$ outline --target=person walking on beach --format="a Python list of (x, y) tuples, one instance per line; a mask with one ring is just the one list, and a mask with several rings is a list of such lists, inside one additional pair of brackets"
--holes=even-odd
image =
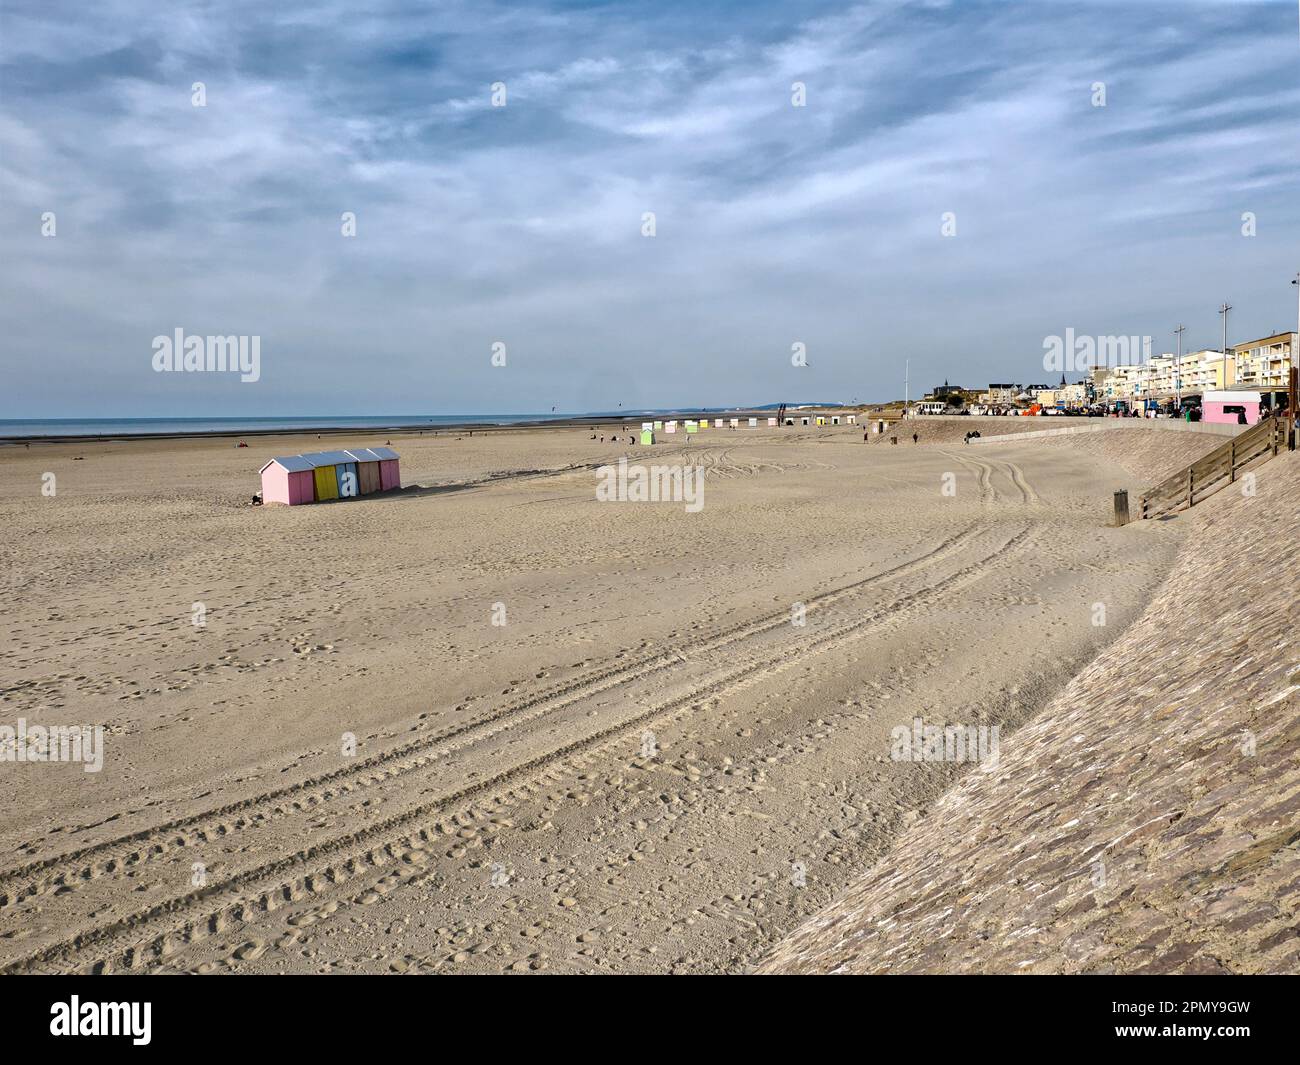
[(919, 441), (918, 435), (915, 431), (912, 435), (914, 443), (916, 445)]

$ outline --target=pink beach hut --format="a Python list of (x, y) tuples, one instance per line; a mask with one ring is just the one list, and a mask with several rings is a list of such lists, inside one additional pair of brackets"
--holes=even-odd
[(1229, 390), (1215, 391), (1205, 391), (1202, 400), (1202, 420), (1208, 423), (1253, 425), (1260, 420), (1261, 394), (1258, 390)]
[(380, 463), (381, 490), (397, 489), (401, 487), (398, 453), (387, 447), (376, 447), (368, 450), (373, 454), (379, 457)]
[(314, 465), (302, 456), (275, 457), (261, 469), (262, 497), (264, 503), (281, 503), (291, 506), (315, 501), (314, 484)]

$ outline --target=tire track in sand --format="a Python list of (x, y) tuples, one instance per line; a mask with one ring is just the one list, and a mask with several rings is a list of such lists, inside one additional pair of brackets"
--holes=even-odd
[[(656, 651), (621, 663), (611, 659), (601, 668), (504, 705), (476, 719), (403, 744), (359, 762), (276, 789), (238, 799), (211, 809), (176, 818), (55, 856), (45, 857), (0, 873), (0, 914), (30, 899), (54, 893), (64, 894), (103, 876), (133, 870), (178, 848), (230, 841), (237, 833), (289, 817), (317, 813), (334, 799), (348, 800), (363, 790), (428, 767), (451, 753), (600, 693), (678, 667), (685, 657), (697, 657), (789, 625), (788, 608), (750, 621), (717, 629), (691, 641), (689, 646)], [(973, 525), (960, 530), (918, 557), (804, 600), (811, 615), (877, 583), (904, 577), (938, 563), (963, 548), (975, 534)]]
[(1027, 525), (988, 553), (948, 575), (921, 586), (876, 609), (795, 644), (782, 643), (773, 651), (751, 652), (737, 665), (729, 654), (728, 663), (692, 685), (689, 690), (561, 746), (510, 765), (487, 777), (434, 797), (357, 830), (297, 850), (192, 891), (91, 927), (8, 962), (0, 972), (82, 967), (166, 956), (181, 945), (229, 930), (232, 926), (327, 890), (340, 883), (401, 858), (402, 851), (436, 835), (433, 828), (419, 826), (488, 799), (504, 803), (538, 785), (537, 777), (555, 779), (625, 735), (662, 718), (694, 712), (700, 703), (739, 686), (764, 672), (786, 668), (821, 654), (917, 606), (949, 596), (954, 589), (984, 578), (991, 567), (1021, 547), (1035, 526)]

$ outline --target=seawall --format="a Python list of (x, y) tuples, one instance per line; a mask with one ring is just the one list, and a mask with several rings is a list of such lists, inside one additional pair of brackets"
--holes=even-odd
[[(1193, 525), (1174, 568), (1139, 620), (1096, 658), (1030, 722), (1002, 741), (997, 766), (973, 769), (900, 837), (891, 851), (832, 904), (785, 939), (756, 969), (763, 973), (1282, 973), (1300, 971), (1300, 664), (1296, 641), (1300, 563), (1295, 547), (1300, 508), (1300, 455), (1292, 452), (1258, 466), (1252, 487), (1236, 485), (1173, 519)], [(1148, 526), (1137, 522), (1127, 534), (1142, 537)], [(1061, 441), (1058, 446), (1092, 446), (1090, 441)], [(1127, 438), (1110, 435), (1110, 447), (1122, 447)]]

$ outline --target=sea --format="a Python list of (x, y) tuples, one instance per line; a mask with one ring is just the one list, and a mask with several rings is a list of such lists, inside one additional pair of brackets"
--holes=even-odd
[[(390, 431), (457, 426), (506, 425), (546, 422), (577, 423), (585, 419), (623, 419), (629, 421), (673, 416), (754, 413), (776, 410), (778, 403), (747, 407), (712, 407), (548, 413), (401, 415), (331, 415), (266, 417), (155, 418), (76, 418), (0, 419), (0, 440), (99, 436), (229, 434), (281, 431), (352, 430)], [(814, 404), (831, 408), (838, 403)]]
[[(501, 414), (263, 417), (198, 418), (1, 419), (0, 439), (55, 437), (197, 434), (337, 429), (375, 430), (470, 425), (503, 425), (547, 421), (568, 421), (578, 418), (612, 416), (608, 414), (550, 414)], [(639, 418), (643, 412), (613, 412), (613, 417)]]

